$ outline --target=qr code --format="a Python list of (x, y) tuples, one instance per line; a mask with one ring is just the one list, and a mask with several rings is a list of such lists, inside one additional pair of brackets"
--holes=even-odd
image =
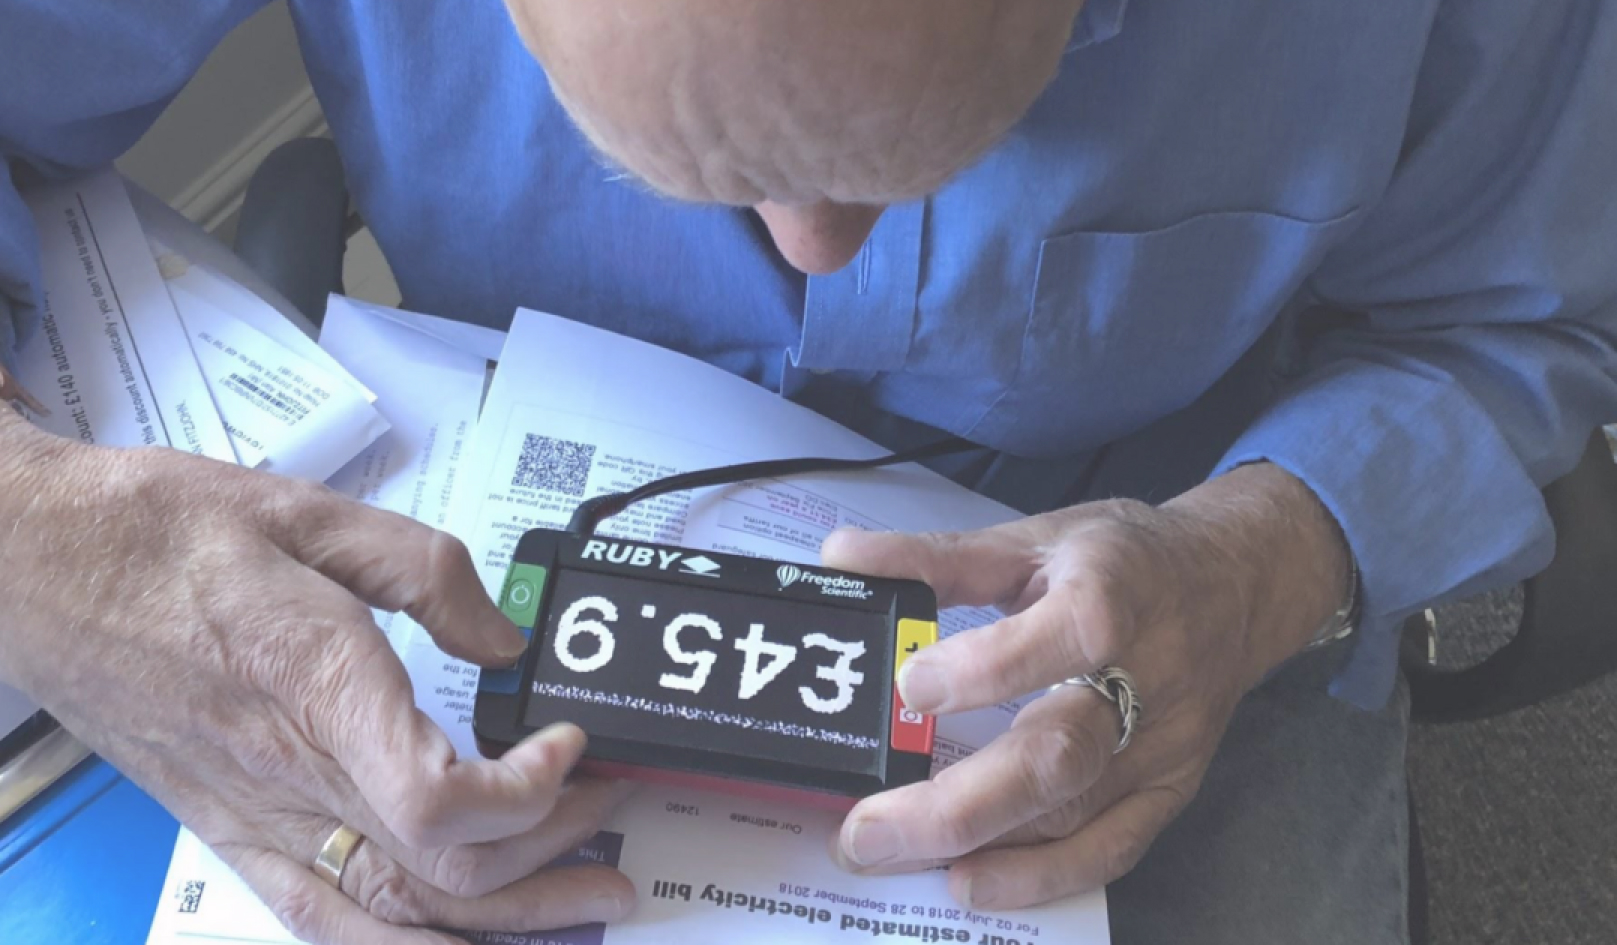
[(559, 492), (571, 496), (580, 496), (584, 494), (596, 447), (592, 445), (533, 434), (527, 434), (512, 482), (512, 487)]
[(197, 913), (205, 885), (205, 881), (192, 880), (186, 882), (182, 895), (179, 909), (179, 913)]

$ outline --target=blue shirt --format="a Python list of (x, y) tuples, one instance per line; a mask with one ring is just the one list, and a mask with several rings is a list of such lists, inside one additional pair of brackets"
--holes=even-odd
[[(1538, 487), (1571, 466), (1591, 428), (1617, 416), (1613, 329), (1617, 327), (1617, 9), (1595, 0), (1221, 0), (1089, 0), (1058, 78), (1003, 144), (931, 199), (889, 209), (856, 261), (837, 274), (807, 279), (784, 264), (750, 211), (676, 205), (616, 180), (592, 159), (514, 34), (500, 0), (292, 0), (310, 75), (343, 154), (355, 200), (393, 265), (410, 307), (500, 326), (518, 305), (542, 308), (689, 353), (789, 394), (823, 371), (857, 402), (1029, 458), (1080, 455), (1191, 403), (1274, 325), (1292, 325), (1299, 340), (1282, 388), (1219, 465), (1268, 459), (1305, 480), (1339, 519), (1362, 571), (1366, 620), (1336, 691), (1366, 706), (1385, 700), (1395, 676), (1395, 622), (1414, 609), (1528, 575), (1549, 561), (1554, 541)], [(13, 179), (62, 176), (107, 163), (133, 143), (223, 34), (264, 0), (0, 0), (0, 147)], [(37, 244), (15, 191), (0, 179), (0, 351), (38, 320)]]

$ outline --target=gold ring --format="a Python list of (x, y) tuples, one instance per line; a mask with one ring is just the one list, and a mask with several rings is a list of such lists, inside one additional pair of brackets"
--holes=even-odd
[(329, 836), (322, 847), (313, 864), (313, 869), (316, 874), (334, 888), (339, 889), (342, 876), (348, 862), (354, 851), (364, 839), (363, 835), (345, 824), (340, 824)]

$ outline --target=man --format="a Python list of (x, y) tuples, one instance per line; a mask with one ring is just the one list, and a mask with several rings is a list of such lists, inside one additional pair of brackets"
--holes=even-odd
[[(1591, 427), (1617, 413), (1613, 372), (1617, 15), (1598, 2), (1243, 0), (590, 0), (294, 0), (306, 58), (358, 200), (414, 307), (497, 325), (524, 303), (689, 352), (794, 397), (897, 447), (950, 430), (996, 451), (948, 472), (1034, 516), (1013, 526), (963, 536), (834, 535), (823, 555), (838, 567), (928, 579), (947, 603), (1001, 603), (1011, 616), (910, 661), (902, 685), (913, 707), (956, 712), (1103, 672), (1142, 708), (1135, 718), (1084, 685), (1059, 685), (992, 746), (931, 782), (868, 800), (849, 816), (832, 854), (851, 871), (912, 870), (951, 861), (950, 890), (971, 908), (1014, 909), (1108, 884), (1117, 942), (1404, 942), (1403, 701), (1397, 686), (1395, 626), (1412, 609), (1531, 574), (1553, 549), (1537, 486), (1570, 466)], [(305, 487), (168, 453), (113, 453), (49, 440), (11, 421), (1, 427), (0, 668), (213, 844), (299, 935), (315, 942), (440, 942), (426, 927), (522, 929), (620, 917), (634, 892), (612, 871), (542, 869), (597, 824), (623, 788), (563, 778), (583, 747), (576, 728), (547, 730), (498, 761), (462, 759), (410, 704), (410, 686), (371, 624), (366, 605), (409, 610), (451, 654), (497, 666), (522, 646), (478, 587), (464, 549), (446, 536)], [(19, 183), (103, 164), (132, 142), (218, 38), (259, 0), (162, 0), (140, 4), (3, 0), (0, 144)], [(29, 331), (37, 316), (36, 247), (14, 194), (0, 190), (0, 330)], [(333, 889), (310, 870), (315, 859), (348, 827), (362, 838)]]

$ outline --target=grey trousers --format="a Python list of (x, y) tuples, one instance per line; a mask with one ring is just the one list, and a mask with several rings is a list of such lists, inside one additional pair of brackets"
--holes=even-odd
[(1197, 797), (1158, 840), (1136, 869), (1107, 890), (1114, 945), (1292, 945), (1403, 945), (1408, 942), (1408, 835), (1405, 757), (1408, 700), (1402, 685), (1387, 709), (1370, 714), (1333, 698), (1325, 691), (1337, 654), (1327, 651), (1301, 656), (1248, 696), (1237, 711)]

